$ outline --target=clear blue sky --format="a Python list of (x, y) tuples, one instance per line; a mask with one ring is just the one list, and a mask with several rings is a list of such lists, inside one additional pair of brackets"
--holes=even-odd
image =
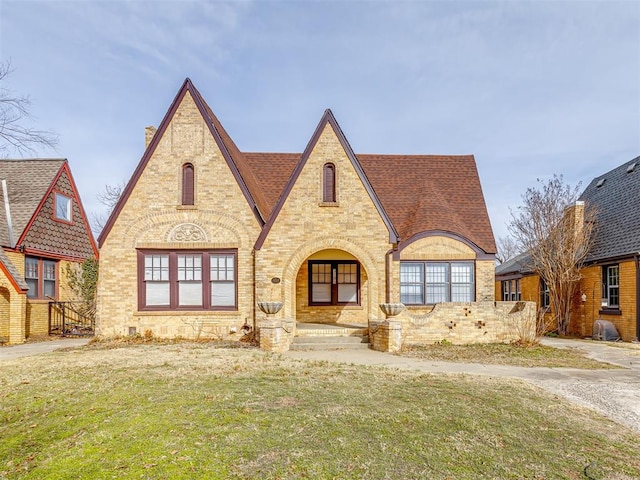
[(38, 156), (68, 158), (88, 214), (103, 210), (95, 196), (106, 185), (129, 179), (144, 150), (144, 126), (158, 125), (185, 78), (190, 77), (242, 151), (302, 152), (325, 108), (331, 108), (356, 153), (443, 154), (475, 154), (495, 237), (505, 235), (510, 206), (516, 208), (525, 189), (557, 172), (570, 184), (587, 183), (594, 177), (640, 155), (640, 1), (315, 1), (206, 2), (202, 1), (72, 1), (0, 0), (0, 62), (10, 60), (14, 71), (4, 85), (17, 93), (31, 95), (35, 127), (54, 130), (61, 136), (57, 151), (39, 151)]

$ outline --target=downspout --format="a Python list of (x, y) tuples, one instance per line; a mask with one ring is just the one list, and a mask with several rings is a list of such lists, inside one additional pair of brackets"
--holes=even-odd
[(636, 334), (635, 343), (640, 342), (640, 252), (634, 255), (634, 261), (636, 269)]
[(12, 220), (10, 211), (10, 207), (8, 195), (7, 184), (6, 179), (3, 179), (1, 183), (2, 183), (3, 196), (7, 222), (8, 232), (8, 237), (10, 247), (13, 248), (15, 247), (13, 232), (12, 224)]

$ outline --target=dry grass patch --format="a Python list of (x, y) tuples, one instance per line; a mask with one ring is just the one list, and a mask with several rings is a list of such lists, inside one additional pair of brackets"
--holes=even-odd
[(585, 369), (613, 369), (621, 367), (588, 358), (582, 350), (575, 348), (566, 348), (560, 349), (542, 345), (492, 344), (458, 345), (437, 343), (432, 345), (406, 345), (397, 354), (402, 356), (440, 361), (463, 363), (473, 363), (516, 366), (523, 367), (572, 368)]
[(0, 373), (0, 479), (118, 478), (289, 479), (311, 478), (370, 479), (584, 478), (584, 468), (589, 465), (591, 478), (640, 478), (640, 461), (636, 454), (640, 435), (584, 409), (578, 408), (518, 380), (430, 375), (388, 369), (291, 360), (254, 349), (226, 349), (196, 342), (169, 345), (147, 344), (84, 348), (1, 363)]

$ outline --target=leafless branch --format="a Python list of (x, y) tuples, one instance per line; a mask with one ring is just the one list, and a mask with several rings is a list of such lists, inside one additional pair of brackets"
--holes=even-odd
[(512, 219), (509, 225), (509, 231), (520, 248), (530, 254), (532, 268), (548, 285), (551, 305), (557, 324), (559, 333), (566, 334), (569, 323), (573, 296), (577, 285), (581, 277), (581, 268), (588, 254), (592, 239), (592, 231), (595, 219), (595, 210), (590, 206), (577, 201), (580, 184), (573, 188), (563, 182), (562, 176), (555, 176), (545, 183), (539, 181), (541, 188), (529, 188), (523, 195), (523, 204), (511, 213)]
[[(54, 149), (59, 141), (57, 135), (50, 131), (32, 129), (23, 123), (32, 119), (29, 112), (31, 105), (29, 96), (17, 96), (0, 83), (0, 156), (6, 157), (14, 152), (22, 156), (28, 153), (35, 153), (38, 146)], [(0, 82), (3, 82), (12, 71), (10, 62), (0, 65)]]

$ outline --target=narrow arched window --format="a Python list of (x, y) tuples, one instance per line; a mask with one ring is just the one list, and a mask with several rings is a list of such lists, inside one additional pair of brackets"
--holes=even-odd
[(335, 166), (331, 163), (326, 163), (323, 168), (323, 202), (336, 202), (336, 189)]
[(183, 165), (182, 172), (182, 205), (194, 205), (194, 168), (192, 164), (188, 163)]

